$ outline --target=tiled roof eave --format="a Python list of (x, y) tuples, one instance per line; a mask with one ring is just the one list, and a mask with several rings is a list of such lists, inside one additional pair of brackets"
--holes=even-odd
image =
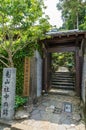
[(83, 30), (70, 30), (66, 31), (56, 32), (49, 32), (45, 34), (48, 35), (49, 35), (53, 37), (60, 36), (65, 36), (76, 35), (76, 36), (80, 34), (86, 34), (86, 29), (85, 31)]

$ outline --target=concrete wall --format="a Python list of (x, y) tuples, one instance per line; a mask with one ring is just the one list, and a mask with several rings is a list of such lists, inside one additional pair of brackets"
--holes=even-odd
[(31, 58), (30, 63), (31, 61), (30, 65), (31, 63), (30, 68), (31, 68), (30, 75), (30, 96), (31, 100), (34, 100), (41, 95), (42, 87), (42, 60), (40, 55), (38, 51), (35, 51), (34, 56)]
[(41, 96), (42, 88), (42, 59), (38, 51), (36, 51), (35, 54), (37, 61), (37, 97)]
[(30, 97), (29, 98), (32, 102), (35, 98), (36, 100), (37, 94), (36, 95), (37, 91), (36, 93), (37, 90), (37, 70), (36, 72), (37, 65), (36, 61), (37, 63), (37, 61), (35, 56), (31, 58), (30, 61), (30, 95), (29, 93)]

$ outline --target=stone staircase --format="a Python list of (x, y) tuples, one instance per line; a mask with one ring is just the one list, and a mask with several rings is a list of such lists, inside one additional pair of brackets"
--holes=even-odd
[(74, 90), (75, 86), (75, 73), (69, 72), (54, 72), (56, 73), (52, 73), (51, 87), (55, 89), (69, 90)]

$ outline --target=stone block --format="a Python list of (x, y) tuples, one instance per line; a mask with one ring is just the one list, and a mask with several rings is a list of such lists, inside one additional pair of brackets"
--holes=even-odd
[(13, 124), (11, 127), (11, 130), (33, 130), (32, 127), (33, 126), (23, 125), (25, 124), (15, 123), (17, 124)]
[(29, 113), (24, 110), (20, 110), (16, 112), (14, 119), (18, 120), (23, 119), (29, 119), (27, 118), (31, 115)]
[(12, 130), (9, 128), (4, 128), (4, 130)]
[(2, 92), (2, 98), (1, 113), (1, 117), (2, 119), (11, 120), (12, 119), (14, 115), (14, 111), (15, 99), (15, 93), (16, 79), (16, 69), (14, 68), (4, 68), (3, 71), (3, 77)]

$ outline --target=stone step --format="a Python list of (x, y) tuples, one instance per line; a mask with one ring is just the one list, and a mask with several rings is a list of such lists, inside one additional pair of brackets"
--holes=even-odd
[(75, 84), (71, 82), (66, 82), (62, 81), (64, 82), (60, 82), (56, 81), (58, 82), (52, 81), (52, 83), (50, 84), (55, 85), (67, 85), (71, 86)]
[(66, 79), (62, 78), (58, 77), (60, 78), (52, 78), (51, 81), (56, 81), (61, 82), (65, 81), (63, 82), (71, 82), (75, 83), (75, 79), (68, 79), (64, 78)]
[(52, 75), (52, 78), (60, 78), (71, 79), (75, 79), (75, 77), (74, 76), (70, 76), (60, 75)]
[[(36, 122), (31, 122), (34, 124), (27, 125), (20, 123), (13, 124), (11, 127), (11, 130), (67, 130), (65, 125), (59, 125), (55, 123), (51, 123), (47, 121), (34, 121)], [(69, 130), (69, 129), (68, 128), (68, 130)], [(71, 130), (72, 130), (72, 129), (71, 128)], [(74, 128), (74, 130), (75, 130), (75, 129)]]
[(58, 89), (62, 89), (63, 91), (63, 89), (70, 90), (74, 90), (75, 82), (75, 74), (70, 72), (54, 72), (56, 73), (52, 73), (51, 86), (54, 88)]
[(70, 72), (65, 72), (53, 71), (53, 73), (60, 73), (71, 74), (75, 74), (75, 72), (69, 71)]
[(69, 72), (55, 72), (51, 73), (53, 74), (62, 75), (60, 74), (65, 75), (75, 75), (75, 73)]
[(74, 73), (69, 73), (63, 72), (65, 73), (61, 72), (56, 72), (51, 74), (60, 75), (65, 75), (72, 76), (76, 74)]
[(69, 86), (57, 85), (53, 85), (50, 87), (58, 89), (65, 89), (70, 90), (74, 90), (74, 86)]
[(75, 80), (67, 79), (58, 79), (54, 78), (56, 79), (52, 79), (52, 82), (64, 82), (75, 83)]
[(58, 88), (60, 89), (55, 88), (51, 88), (49, 92), (50, 94), (54, 94), (58, 95), (57, 94), (61, 95), (65, 95), (69, 96), (67, 95), (71, 96), (75, 96), (76, 94), (74, 90), (68, 89), (70, 90), (64, 89), (62, 89)]
[(75, 77), (76, 76), (72, 76), (64, 75), (52, 75), (52, 78), (56, 78), (54, 77), (59, 78), (57, 77), (66, 78), (70, 78), (70, 79)]

